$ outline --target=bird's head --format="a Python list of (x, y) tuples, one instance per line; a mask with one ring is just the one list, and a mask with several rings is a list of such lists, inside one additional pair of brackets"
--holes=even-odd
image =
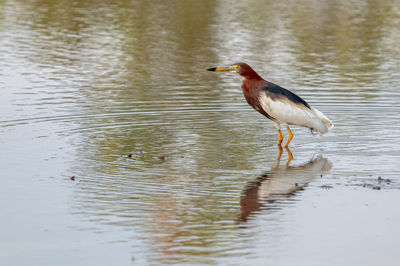
[(238, 62), (227, 67), (215, 67), (207, 69), (208, 71), (223, 72), (232, 72), (237, 73), (243, 77), (249, 79), (257, 79), (262, 78), (247, 64), (242, 62)]

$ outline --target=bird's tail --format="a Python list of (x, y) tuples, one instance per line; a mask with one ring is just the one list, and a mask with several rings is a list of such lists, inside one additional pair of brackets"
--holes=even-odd
[(322, 135), (323, 134), (327, 132), (328, 132), (329, 129), (334, 127), (333, 123), (321, 112), (319, 110), (312, 108), (312, 110), (316, 117), (323, 125), (323, 127), (319, 129), (316, 129), (317, 132)]

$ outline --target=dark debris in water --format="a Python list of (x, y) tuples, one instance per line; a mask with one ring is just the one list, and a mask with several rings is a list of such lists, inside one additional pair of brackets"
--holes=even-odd
[(390, 179), (385, 179), (380, 176), (377, 178), (355, 178), (348, 182), (350, 183), (345, 186), (357, 186), (365, 188), (373, 189), (373, 190), (394, 189), (400, 189), (400, 184)]
[(320, 188), (328, 190), (329, 189), (333, 188), (333, 186), (329, 185), (321, 185)]
[[(136, 152), (123, 155), (125, 157), (131, 159), (139, 159), (139, 160), (144, 158), (145, 156), (145, 152), (142, 150), (140, 150)], [(165, 154), (160, 154), (152, 158), (156, 158), (161, 161), (166, 161), (167, 157)], [(184, 156), (180, 156), (180, 158), (184, 158)]]
[(369, 174), (368, 178), (364, 177), (355, 177), (351, 179), (348, 180), (346, 184), (340, 183), (340, 182), (333, 185), (324, 184), (320, 186), (319, 187), (319, 188), (328, 190), (334, 188), (334, 185), (337, 186), (358, 187), (360, 187), (368, 189), (378, 190), (395, 189), (399, 189), (400, 191), (400, 182), (394, 179), (384, 178), (383, 179), (380, 175), (376, 178)]
[[(125, 156), (128, 158), (134, 158), (140, 156), (138, 157), (143, 158), (145, 153), (143, 150), (139, 150), (138, 152), (134, 153), (130, 153)], [(138, 155), (138, 156), (136, 155), (137, 153)]]
[(388, 184), (392, 182), (391, 179), (383, 179), (380, 175), (377, 180), (378, 180), (379, 183), (384, 182), (386, 182)]

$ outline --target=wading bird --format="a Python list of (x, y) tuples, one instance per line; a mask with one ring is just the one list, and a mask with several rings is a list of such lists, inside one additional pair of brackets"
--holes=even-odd
[(321, 112), (314, 108), (311, 108), (307, 102), (294, 93), (275, 84), (265, 80), (260, 76), (246, 63), (239, 62), (226, 67), (217, 67), (206, 69), (210, 71), (223, 72), (236, 72), (244, 78), (241, 86), (245, 97), (249, 105), (262, 114), (273, 121), (278, 131), (279, 135), (278, 146), (282, 143), (283, 137), (280, 125), (283, 124), (288, 129), (289, 137), (285, 145), (287, 148), (294, 135), (288, 125), (296, 125), (306, 127), (317, 132), (321, 135), (327, 132), (333, 125), (331, 121)]

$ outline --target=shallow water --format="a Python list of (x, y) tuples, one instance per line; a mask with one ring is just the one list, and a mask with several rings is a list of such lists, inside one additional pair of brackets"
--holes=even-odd
[[(400, 199), (399, 153), (400, 57), (400, 3), (390, 1), (274, 1), (253, 2), (209, 1), (102, 1), (0, 1), (0, 177), (0, 202), (1, 218), (0, 260), (3, 265), (155, 265), (162, 264), (283, 265), (397, 265), (400, 215), (396, 204)], [(209, 67), (231, 64), (237, 61), (247, 61), (265, 78), (297, 93), (328, 116), (336, 127), (325, 136), (314, 136), (306, 129), (293, 127), (295, 136), (290, 146), (294, 159), (287, 164), (288, 153), (285, 149), (278, 162), (277, 133), (272, 123), (251, 109), (244, 100), (240, 87), (241, 78), (231, 73), (212, 73), (204, 70)]]

